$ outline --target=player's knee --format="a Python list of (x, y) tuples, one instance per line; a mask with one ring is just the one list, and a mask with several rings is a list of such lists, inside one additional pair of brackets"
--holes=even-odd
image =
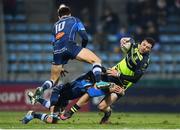
[(105, 104), (100, 103), (98, 106), (98, 109), (101, 111), (105, 110), (107, 107)]
[(59, 71), (61, 72), (65, 70), (62, 66), (59, 66)]
[(100, 58), (96, 57), (88, 59), (87, 60), (88, 62), (92, 64), (101, 64), (101, 62), (102, 62)]
[(53, 65), (51, 68), (52, 73), (57, 73), (62, 69), (61, 65)]

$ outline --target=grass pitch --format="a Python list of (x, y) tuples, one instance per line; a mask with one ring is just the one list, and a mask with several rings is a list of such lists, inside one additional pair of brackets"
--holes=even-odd
[(85, 128), (94, 129), (116, 129), (127, 128), (127, 129), (131, 128), (135, 129), (144, 128), (153, 129), (162, 128), (171, 129), (180, 128), (180, 114), (170, 113), (172, 114), (158, 113), (112, 113), (112, 115), (110, 119), (111, 123), (112, 124), (108, 124), (100, 125), (99, 122), (102, 116), (102, 114), (96, 113), (77, 113), (70, 119), (66, 121), (59, 121), (58, 124), (47, 124), (39, 120), (35, 119), (28, 124), (21, 124), (20, 119), (27, 113), (25, 112), (0, 112), (0, 129), (6, 128), (7, 129), (43, 129), (41, 128), (48, 129), (87, 129)]

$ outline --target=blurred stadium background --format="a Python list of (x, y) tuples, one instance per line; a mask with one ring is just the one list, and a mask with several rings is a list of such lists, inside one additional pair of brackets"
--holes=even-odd
[[(98, 56), (102, 58), (104, 67), (110, 67), (116, 64), (122, 57), (119, 47), (119, 39), (124, 36), (130, 36), (134, 37), (136, 41), (141, 41), (145, 36), (150, 36), (156, 39), (157, 43), (151, 56), (151, 63), (146, 74), (138, 84), (134, 87), (129, 89), (124, 97), (112, 107), (116, 111), (132, 111), (165, 112), (180, 112), (180, 0), (68, 0), (1, 0), (0, 3), (0, 85), (0, 110), (16, 110), (39, 109), (39, 107), (29, 105), (26, 95), (27, 91), (36, 87), (50, 77), (50, 69), (52, 57), (51, 32), (52, 25), (57, 19), (56, 11), (58, 6), (63, 3), (66, 4), (72, 8), (72, 14), (80, 18), (84, 23), (87, 29), (89, 36), (89, 43), (87, 47), (95, 52)], [(64, 78), (62, 82), (66, 82), (71, 80), (83, 72), (85, 72), (91, 68), (91, 66), (84, 63), (75, 62), (70, 61), (66, 67), (70, 73)], [(97, 110), (95, 105), (98, 101), (98, 98), (94, 98), (86, 107), (86, 110), (92, 111)]]

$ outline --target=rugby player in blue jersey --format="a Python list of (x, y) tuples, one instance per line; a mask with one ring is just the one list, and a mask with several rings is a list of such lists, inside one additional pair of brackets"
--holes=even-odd
[[(128, 44), (130, 44), (129, 48), (126, 48), (126, 52), (125, 50), (126, 55), (118, 64), (113, 67), (108, 69), (106, 73), (109, 77), (104, 79), (102, 76), (103, 81), (112, 82), (116, 83), (118, 85), (125, 90), (126, 90), (138, 81), (142, 76), (146, 70), (149, 64), (149, 59), (150, 61), (149, 55), (155, 43), (154, 39), (150, 38), (146, 38), (139, 44), (134, 42), (134, 40), (130, 38), (122, 38), (120, 42), (122, 48)], [(98, 108), (102, 111), (104, 112), (104, 117), (101, 119), (100, 123), (102, 124), (107, 123), (109, 118), (111, 115), (111, 109), (110, 105), (117, 101), (122, 95), (120, 95), (116, 93), (112, 93), (108, 95), (99, 103)], [(83, 106), (90, 99), (90, 95), (88, 93), (84, 94), (72, 108), (60, 116), (62, 120), (65, 120), (69, 118)]]
[[(32, 103), (36, 103), (36, 98), (40, 97), (46, 89), (53, 87), (58, 81), (60, 77), (61, 74), (65, 74), (66, 71), (63, 69), (63, 65), (67, 64), (67, 63), (70, 59), (74, 59), (92, 64), (94, 66), (93, 67), (92, 71), (95, 76), (96, 81), (96, 85), (100, 87), (103, 86), (109, 86), (110, 84), (106, 82), (101, 81), (101, 71), (102, 73), (101, 64), (101, 59), (94, 54), (93, 52), (86, 48), (85, 48), (88, 42), (88, 37), (84, 26), (80, 20), (78, 18), (71, 16), (71, 10), (68, 6), (62, 5), (61, 5), (58, 10), (58, 14), (59, 20), (54, 24), (52, 32), (53, 38), (52, 42), (53, 46), (53, 61), (51, 69), (51, 75), (50, 80), (45, 81), (42, 85), (42, 86), (37, 88), (34, 94), (34, 100), (32, 97)], [(82, 40), (82, 45), (78, 46), (75, 41), (76, 35), (77, 33), (81, 36)]]
[(45, 107), (49, 109), (52, 107), (54, 108), (53, 114), (52, 112), (49, 116), (49, 114), (35, 112), (33, 111), (29, 111), (22, 120), (22, 123), (25, 124), (29, 123), (32, 119), (39, 119), (45, 122), (50, 123), (55, 123), (60, 119), (58, 114), (62, 114), (58, 112), (60, 111), (62, 112), (67, 105), (69, 100), (75, 99), (82, 96), (86, 93), (91, 97), (95, 97), (105, 95), (112, 93), (119, 93), (117, 94), (123, 93), (123, 89), (120, 87), (114, 84), (111, 84), (111, 87), (104, 89), (103, 90), (94, 88), (94, 84), (96, 83), (94, 75), (92, 71), (87, 72), (89, 73), (84, 74), (75, 80), (69, 83), (58, 85), (54, 87), (50, 98), (50, 101), (48, 101), (42, 98), (37, 99), (37, 101), (43, 105)]

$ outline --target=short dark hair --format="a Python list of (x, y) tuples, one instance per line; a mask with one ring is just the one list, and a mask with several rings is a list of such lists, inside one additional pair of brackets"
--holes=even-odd
[(63, 17), (62, 16), (71, 14), (71, 10), (70, 7), (66, 6), (60, 7), (63, 5), (60, 5), (57, 12), (58, 12), (59, 17)]
[(152, 45), (152, 49), (154, 47), (155, 43), (156, 43), (154, 39), (150, 37), (147, 37), (143, 40), (145, 40)]

